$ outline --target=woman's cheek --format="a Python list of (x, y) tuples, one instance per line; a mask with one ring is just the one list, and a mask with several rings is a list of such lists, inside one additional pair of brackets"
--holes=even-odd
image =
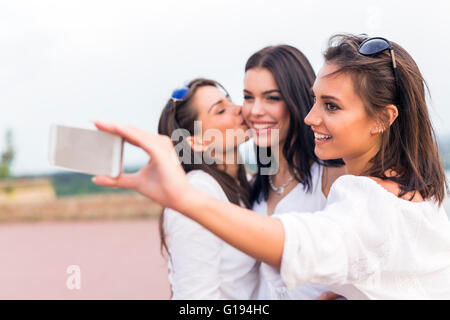
[(242, 108), (242, 115), (246, 121), (247, 123), (248, 125), (249, 123), (248, 121), (250, 113), (250, 109), (244, 105)]

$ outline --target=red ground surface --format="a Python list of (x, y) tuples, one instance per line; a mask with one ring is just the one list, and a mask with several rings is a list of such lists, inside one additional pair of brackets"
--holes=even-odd
[[(167, 276), (167, 262), (160, 254), (157, 220), (145, 219), (141, 220), (123, 220), (84, 222), (49, 222), (0, 224), (0, 299), (169, 299), (170, 291)], [(67, 289), (66, 281), (71, 275), (66, 272), (69, 265), (79, 265), (81, 272), (81, 289)]]

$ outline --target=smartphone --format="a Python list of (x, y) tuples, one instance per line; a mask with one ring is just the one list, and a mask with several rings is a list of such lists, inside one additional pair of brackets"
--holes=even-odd
[(54, 166), (74, 171), (95, 175), (103, 175), (115, 177), (120, 175), (122, 168), (123, 149), (124, 141), (122, 137), (98, 130), (93, 130), (53, 124), (50, 129), (49, 142), (49, 163)]

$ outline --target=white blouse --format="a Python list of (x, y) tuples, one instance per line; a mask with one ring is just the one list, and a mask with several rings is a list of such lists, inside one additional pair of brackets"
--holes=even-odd
[[(399, 198), (368, 177), (346, 175), (338, 178), (331, 188), (325, 209), (318, 212), (302, 214), (295, 212), (273, 215), (282, 222), (285, 232), (285, 240), (281, 268), (281, 275), (284, 282), (291, 289), (305, 282), (316, 282), (329, 286), (333, 291), (350, 299), (450, 299), (450, 223), (444, 209), (432, 201), (412, 202)], [(272, 268), (272, 272), (278, 272)]]
[[(259, 290), (257, 298), (264, 300), (313, 300), (318, 298), (322, 293), (331, 290), (322, 285), (309, 283), (305, 283), (289, 290), (284, 284), (279, 272), (274, 272), (269, 265), (262, 263), (260, 268), (261, 286)], [(325, 207), (327, 200), (322, 191), (322, 177), (323, 167), (314, 162), (311, 168), (312, 187), (311, 192), (307, 192), (303, 185), (299, 183), (283, 198), (277, 204), (274, 210), (274, 214), (281, 214), (292, 211), (301, 212), (299, 211), (312, 212), (321, 210)], [(264, 215), (268, 214), (266, 201), (264, 199), (259, 203), (254, 203), (253, 210)]]
[[(232, 247), (196, 222), (171, 209), (164, 209), (164, 229), (167, 240), (169, 255), (169, 281), (171, 285), (173, 294), (172, 299), (254, 299), (259, 283), (259, 265), (255, 259)], [(223, 190), (219, 184), (212, 176), (201, 170), (195, 170), (187, 173), (187, 178), (193, 187), (219, 200), (229, 202)]]

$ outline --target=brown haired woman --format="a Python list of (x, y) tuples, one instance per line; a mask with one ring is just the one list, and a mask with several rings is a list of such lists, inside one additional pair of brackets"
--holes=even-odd
[(325, 62), (313, 86), (315, 103), (305, 121), (314, 130), (317, 156), (322, 159), (343, 158), (348, 174), (338, 178), (331, 188), (325, 210), (311, 214), (293, 212), (266, 217), (234, 205), (217, 201), (190, 187), (180, 166), (174, 162), (174, 152), (170, 140), (150, 134), (134, 128), (97, 123), (99, 129), (118, 134), (145, 150), (151, 156), (151, 162), (134, 176), (123, 175), (117, 179), (98, 177), (93, 180), (100, 184), (134, 189), (162, 204), (173, 208), (199, 223), (240, 250), (279, 269), (286, 285), (291, 288), (305, 282), (313, 282), (323, 284), (349, 299), (450, 299), (450, 222), (441, 204), (445, 196), (446, 182), (429, 118), (425, 98), (424, 81), (418, 68), (411, 56), (401, 47), (384, 39), (348, 35), (332, 37), (325, 55)]
[[(175, 146), (183, 159), (182, 165), (191, 186), (218, 200), (229, 202), (249, 208), (249, 187), (244, 166), (237, 161), (238, 146), (247, 139), (246, 132), (248, 128), (241, 114), (241, 107), (233, 104), (226, 90), (216, 81), (205, 79), (194, 79), (185, 87), (174, 91), (162, 112), (159, 123), (158, 133), (172, 138), (174, 142), (182, 141)], [(169, 276), (173, 299), (250, 299), (254, 297), (259, 281), (258, 265), (256, 260), (229, 245), (200, 225), (174, 210), (166, 208), (161, 216), (160, 223), (161, 244), (168, 252)], [(216, 134), (216, 140), (205, 135), (212, 132)], [(226, 139), (227, 134), (237, 139)], [(196, 127), (196, 120), (201, 127)]]
[[(292, 211), (312, 212), (322, 210), (326, 204), (326, 199), (329, 189), (336, 178), (345, 173), (342, 161), (334, 160), (321, 161), (314, 153), (314, 135), (310, 128), (303, 121), (314, 103), (310, 90), (316, 77), (313, 68), (304, 54), (296, 48), (288, 45), (268, 46), (256, 52), (248, 59), (245, 68), (243, 115), (251, 129), (256, 151), (258, 169), (253, 181), (251, 195), (252, 210), (265, 215), (279, 214)], [(290, 290), (286, 288), (278, 271), (274, 272), (271, 267), (264, 263), (260, 267), (261, 283), (257, 298), (266, 300), (279, 299), (309, 300), (327, 297), (331, 299), (328, 288), (319, 284), (305, 283)], [(263, 158), (270, 154), (270, 162)]]

